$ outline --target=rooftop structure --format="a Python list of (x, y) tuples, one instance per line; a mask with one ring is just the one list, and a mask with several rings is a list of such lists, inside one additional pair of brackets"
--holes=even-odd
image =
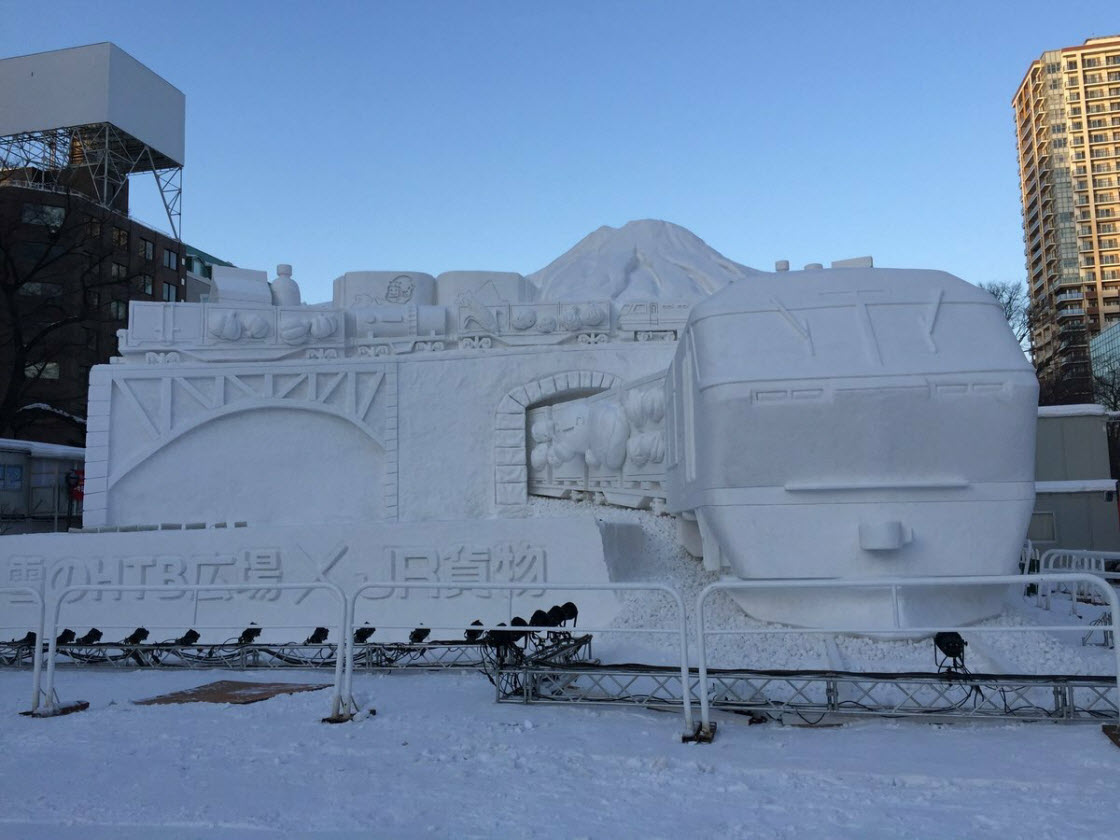
[(31, 184), (81, 190), (105, 206), (119, 210), (126, 207), (128, 175), (151, 172), (156, 179), (174, 238), (180, 238), (181, 171), (185, 158), (185, 97), (181, 92), (112, 43), (108, 42), (0, 60), (0, 170), (17, 171)]

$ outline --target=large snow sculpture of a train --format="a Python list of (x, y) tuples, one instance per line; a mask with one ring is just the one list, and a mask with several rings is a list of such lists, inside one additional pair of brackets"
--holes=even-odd
[[(674, 514), (684, 546), (711, 570), (745, 579), (1011, 573), (1032, 511), (1036, 378), (989, 294), (943, 272), (850, 266), (750, 276), (699, 300), (534, 300), (518, 275), (459, 273), (439, 277), (361, 271), (338, 279), (330, 306), (300, 306), (261, 276), (253, 284), (237, 273), (216, 274), (217, 299), (205, 304), (134, 303), (120, 346), (126, 363), (193, 365), (204, 362), (286, 363), (315, 360), (310, 366), (346, 361), (346, 371), (368, 362), (401, 366), (443, 360), (455, 376), (411, 379), (408, 410), (439, 417), (448, 381), (471, 386), (454, 398), (525, 413), (501, 416), (496, 426), (493, 476), (506, 484), (491, 496), (503, 504), (524, 494), (583, 499)], [(889, 625), (888, 597), (864, 593), (826, 598), (739, 598), (755, 616), (813, 626)], [(411, 484), (454, 482), (457, 498), (480, 499), (486, 449), (464, 454), (449, 435), (446, 449), (409, 469), (457, 463), (462, 469), (410, 476)], [(977, 619), (996, 611), (986, 596), (941, 589), (905, 605), (912, 623), (926, 616), (941, 624)], [(631, 370), (612, 381), (565, 372), (561, 386), (550, 376), (575, 364), (581, 368)], [(415, 519), (446, 517), (414, 493), (408, 515)], [(405, 441), (416, 451), (432, 452), (444, 445), (428, 424), (425, 439)], [(520, 388), (520, 402), (504, 395), (531, 367), (536, 386)], [(395, 506), (398, 485), (384, 482)]]
[[(579, 400), (530, 411), (531, 493), (553, 496), (592, 496), (602, 502), (667, 510), (679, 517), (681, 541), (709, 567), (742, 578), (1011, 574), (1034, 504), (1033, 466), (1037, 381), (995, 301), (984, 291), (940, 271), (843, 268), (783, 274), (726, 288), (693, 307), (668, 373)], [(828, 600), (741, 595), (743, 607), (758, 617), (816, 626), (844, 626), (854, 621), (889, 621), (887, 596), (862, 593)], [(906, 605), (912, 619), (969, 620), (995, 611), (984, 595), (940, 590)]]

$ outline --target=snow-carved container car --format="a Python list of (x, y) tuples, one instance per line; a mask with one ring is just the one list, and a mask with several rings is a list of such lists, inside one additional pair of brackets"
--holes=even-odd
[(692, 303), (688, 301), (672, 301), (644, 300), (628, 302), (622, 305), (618, 319), (619, 330), (626, 333), (636, 341), (676, 341), (680, 331), (686, 324)]

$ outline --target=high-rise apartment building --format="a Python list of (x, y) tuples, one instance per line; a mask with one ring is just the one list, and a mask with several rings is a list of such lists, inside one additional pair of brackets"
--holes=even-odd
[(1120, 318), (1120, 64), (1120, 36), (1088, 39), (1083, 45), (1047, 51), (1031, 65), (1013, 99), (1016, 120), (1028, 289), (1034, 313), (1032, 345), (1044, 392), (1056, 393), (1062, 402), (1091, 399), (1092, 380), (1088, 348), (1089, 339)]

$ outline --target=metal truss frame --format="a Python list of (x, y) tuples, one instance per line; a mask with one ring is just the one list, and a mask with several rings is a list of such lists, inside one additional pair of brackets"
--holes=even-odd
[(182, 166), (111, 123), (98, 123), (89, 125), (16, 134), (0, 137), (0, 170), (20, 170), (27, 185), (36, 188), (64, 192), (69, 188), (58, 174), (65, 170), (86, 172), (97, 203), (111, 209), (123, 191), (129, 175), (152, 171), (174, 238), (181, 241)]
[[(337, 645), (293, 643), (276, 644), (260, 643), (244, 644), (130, 644), (116, 642), (87, 645), (71, 644), (57, 645), (58, 665), (66, 667), (92, 667), (249, 670), (256, 669), (302, 669), (335, 668)], [(481, 670), (486, 662), (484, 645), (458, 641), (434, 641), (417, 644), (355, 644), (354, 666), (367, 671), (398, 670)], [(35, 645), (16, 642), (0, 642), (0, 667), (24, 667), (32, 663)]]
[[(825, 717), (912, 717), (933, 720), (987, 719), (1042, 720), (1071, 722), (1116, 719), (1118, 712), (1116, 680), (1111, 676), (1097, 676), (960, 674), (955, 672), (894, 674), (824, 671), (708, 671), (711, 708), (780, 718), (787, 715), (816, 716), (815, 724)], [(498, 702), (594, 705), (606, 703), (673, 709), (681, 707), (680, 671), (670, 667), (599, 666), (592, 662), (565, 663), (527, 662), (505, 668), (502, 673), (514, 690), (499, 691)], [(699, 700), (699, 676), (692, 670), (689, 681), (689, 697)]]

